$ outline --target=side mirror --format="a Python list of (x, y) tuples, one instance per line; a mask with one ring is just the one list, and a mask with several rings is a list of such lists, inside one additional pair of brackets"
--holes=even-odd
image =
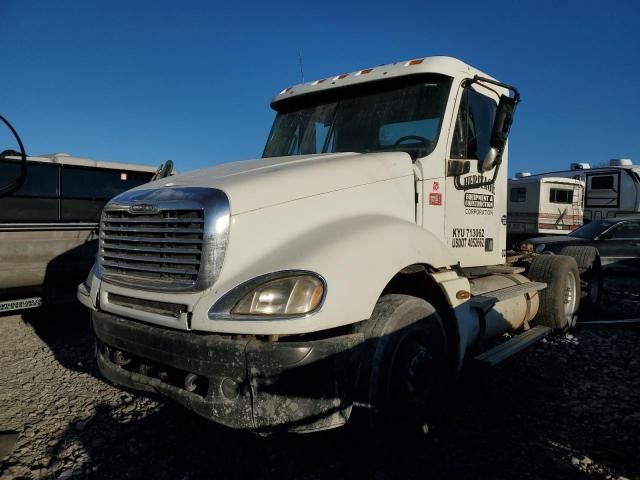
[(512, 124), (518, 99), (502, 95), (497, 108), (492, 131), (490, 144), (492, 148), (502, 151), (506, 144), (510, 129)]
[(151, 179), (151, 181), (159, 180), (160, 179), (165, 178), (173, 174), (173, 160), (167, 160), (160, 165)]
[(519, 100), (518, 96), (514, 97), (510, 97), (502, 95), (498, 104), (491, 134), (490, 144), (490, 148), (482, 161), (478, 162), (478, 171), (483, 172), (490, 170), (501, 163), (501, 157), (506, 144), (515, 113), (515, 109)]
[(483, 160), (478, 162), (478, 170), (482, 173), (486, 172), (486, 171), (490, 170), (496, 166), (496, 160), (498, 160), (498, 150), (492, 147), (488, 151)]
[(8, 195), (21, 187), (26, 179), (27, 169), (27, 158), (25, 150), (21, 140), (19, 136), (11, 124), (5, 118), (0, 115), (0, 121), (9, 129), (11, 140), (17, 142), (18, 151), (10, 149), (4, 150), (0, 153), (0, 197)]

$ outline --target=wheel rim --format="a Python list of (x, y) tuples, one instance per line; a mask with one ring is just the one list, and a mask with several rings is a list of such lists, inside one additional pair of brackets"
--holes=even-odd
[(409, 336), (402, 340), (395, 353), (389, 386), (389, 397), (392, 415), (395, 421), (402, 423), (411, 423), (417, 421), (427, 413), (429, 399), (434, 388), (435, 383), (434, 366), (435, 360), (425, 339), (417, 336)]
[(563, 299), (564, 303), (564, 308), (565, 316), (567, 320), (567, 324), (571, 325), (572, 320), (576, 310), (577, 300), (577, 289), (576, 287), (577, 283), (576, 278), (573, 272), (569, 272), (566, 277), (564, 292), (563, 291), (564, 297)]

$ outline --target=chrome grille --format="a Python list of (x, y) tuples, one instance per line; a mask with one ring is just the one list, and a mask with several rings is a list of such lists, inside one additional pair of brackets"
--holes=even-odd
[(167, 209), (149, 213), (131, 213), (129, 209), (105, 210), (101, 219), (100, 238), (100, 259), (104, 278), (115, 282), (152, 287), (187, 289), (195, 286), (198, 280), (205, 244), (205, 218), (203, 209), (180, 210), (176, 209)]

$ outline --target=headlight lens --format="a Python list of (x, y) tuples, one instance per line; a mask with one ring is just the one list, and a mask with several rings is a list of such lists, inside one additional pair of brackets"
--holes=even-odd
[(296, 315), (309, 313), (316, 309), (320, 304), (324, 295), (324, 284), (320, 279), (311, 275), (297, 275), (270, 281), (258, 287), (241, 299), (231, 310), (231, 314), (260, 315)]
[(541, 253), (545, 250), (546, 246), (543, 242), (542, 244), (537, 245), (535, 248), (535, 252), (537, 253)]
[(91, 291), (92, 284), (95, 270), (96, 270), (96, 264), (95, 261), (85, 281), (85, 285), (87, 286), (88, 291)]

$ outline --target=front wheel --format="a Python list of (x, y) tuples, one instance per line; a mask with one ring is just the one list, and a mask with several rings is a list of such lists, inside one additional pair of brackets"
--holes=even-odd
[(392, 294), (381, 297), (377, 303), (372, 316), (363, 326), (368, 345), (361, 371), (361, 396), (368, 407), (366, 424), (378, 430), (419, 433), (433, 420), (435, 407), (442, 392), (447, 370), (447, 345), (445, 331), (440, 317), (433, 306), (422, 299), (405, 295)]

